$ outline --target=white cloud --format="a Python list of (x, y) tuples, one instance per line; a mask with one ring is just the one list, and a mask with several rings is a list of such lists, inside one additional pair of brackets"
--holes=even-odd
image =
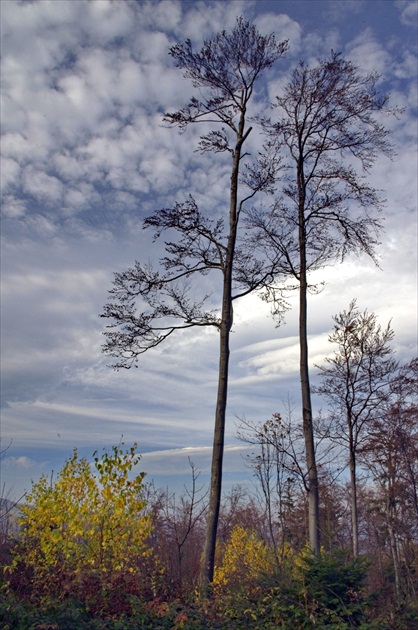
[(8, 467), (28, 469), (34, 468), (36, 466), (36, 462), (28, 457), (24, 455), (16, 457), (14, 456), (5, 457), (2, 463), (3, 466)]
[(41, 202), (45, 202), (55, 206), (61, 202), (63, 195), (63, 185), (59, 179), (44, 172), (39, 170), (36, 170), (30, 166), (26, 166), (22, 174), (23, 186), (24, 192), (33, 196)]
[(289, 46), (289, 52), (290, 56), (299, 55), (301, 46), (302, 29), (299, 23), (291, 19), (287, 14), (280, 14), (266, 13), (259, 16), (255, 19), (255, 24), (262, 34), (266, 36), (274, 32), (277, 44), (278, 43), (284, 40), (288, 40)]
[(2, 213), (4, 217), (14, 219), (18, 219), (24, 215), (26, 210), (26, 204), (24, 200), (20, 199), (16, 199), (11, 195), (5, 195), (2, 202)]
[[(142, 12), (125, 2), (73, 2), (62, 1), (62, 13), (56, 11), (56, 3), (43, 2), (31, 7), (22, 7), (18, 20), (16, 7), (9, 7), (3, 24), (5, 35), (3, 71), (5, 108), (6, 134), (3, 140), (3, 154), (7, 160), (4, 178), (5, 190), (14, 190), (23, 174), (24, 190), (38, 202), (60, 203), (59, 185), (49, 171), (51, 163), (57, 168), (57, 174), (66, 181), (66, 191), (84, 176), (94, 182), (105, 180), (115, 188), (130, 188), (134, 191), (147, 192), (149, 175), (138, 172), (139, 157), (152, 145), (156, 154), (164, 148), (155, 141), (164, 137), (154, 129), (154, 121), (144, 119), (142, 114), (136, 121), (135, 128), (120, 121), (136, 119), (144, 103), (147, 107), (179, 89), (178, 78), (169, 67), (168, 52), (169, 43), (166, 33), (143, 31), (135, 31), (134, 25)], [(133, 58), (128, 39), (125, 46), (106, 49), (106, 43), (118, 37), (129, 37), (135, 42), (137, 59)], [(81, 205), (78, 195), (67, 194), (66, 207), (74, 201), (77, 210)], [(160, 169), (155, 178), (163, 178), (168, 174), (162, 164), (167, 152), (163, 150)], [(150, 138), (142, 143), (140, 129), (150, 128)], [(31, 162), (31, 171), (22, 174), (19, 166)], [(83, 36), (83, 27), (88, 25), (89, 44)], [(43, 9), (47, 21), (38, 19)], [(135, 132), (130, 137), (125, 134), (131, 129)], [(142, 8), (149, 13), (151, 4)], [(159, 7), (166, 14), (167, 5)], [(27, 35), (34, 30), (37, 37)]]
[(1, 186), (3, 190), (11, 183), (15, 181), (18, 175), (19, 171), (19, 166), (18, 162), (10, 158), (2, 157), (1, 160), (0, 172), (1, 182)]
[(200, 46), (203, 40), (209, 38), (212, 34), (224, 29), (229, 29), (235, 26), (237, 17), (245, 14), (253, 9), (254, 5), (254, 0), (234, 0), (230, 2), (225, 2), (221, 0), (216, 0), (208, 3), (201, 0), (190, 4), (186, 13), (182, 16), (182, 20), (176, 32), (176, 36), (179, 40), (183, 40), (187, 38), (193, 38), (193, 42), (196, 47)]
[(180, 0), (163, 0), (159, 2), (154, 2), (151, 0), (146, 0), (141, 8), (141, 23), (146, 27), (156, 26), (158, 28), (170, 30), (174, 31), (183, 28), (182, 19), (182, 6)]
[(61, 153), (53, 155), (52, 162), (53, 166), (57, 171), (60, 177), (66, 180), (80, 180), (85, 173), (81, 162), (77, 160), (74, 156), (67, 154), (62, 154)]
[(85, 4), (87, 11), (87, 17), (89, 28), (88, 32), (90, 38), (97, 43), (107, 43), (124, 36), (132, 30), (135, 14), (132, 10), (130, 4), (119, 0), (115, 2), (111, 0), (91, 0)]
[(384, 48), (384, 43), (377, 41), (376, 37), (371, 26), (364, 30), (352, 41), (347, 45), (346, 49), (348, 58), (356, 64), (360, 69), (362, 73), (367, 74), (374, 72), (381, 74), (389, 74), (393, 65), (393, 58), (389, 51)]
[(418, 19), (418, 3), (414, 0), (395, 0), (395, 5), (400, 12), (400, 20), (403, 25), (409, 26), (416, 27)]

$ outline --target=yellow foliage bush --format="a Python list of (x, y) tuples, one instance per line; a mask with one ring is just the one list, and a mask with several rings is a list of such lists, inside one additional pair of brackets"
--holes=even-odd
[(271, 551), (254, 531), (248, 530), (238, 524), (233, 529), (229, 539), (221, 552), (222, 560), (215, 566), (214, 583), (215, 590), (234, 592), (251, 591), (254, 587), (258, 578), (264, 573), (270, 573), (274, 568), (274, 559)]
[(84, 458), (80, 459), (76, 450), (66, 462), (53, 485), (43, 475), (37, 483), (33, 483), (25, 505), (21, 508), (22, 514), (18, 521), (20, 530), (12, 565), (7, 569), (10, 575), (25, 570), (35, 590), (63, 595), (68, 594), (76, 595), (88, 586), (93, 590), (105, 590), (123, 576), (139, 573), (141, 565), (141, 560), (149, 554), (147, 540), (151, 531), (150, 517), (144, 513), (145, 503), (141, 496), (145, 473), (140, 473), (131, 479), (130, 473), (141, 457), (135, 453), (136, 444), (128, 451), (114, 446), (110, 453), (106, 452), (99, 458), (95, 452), (93, 466)]

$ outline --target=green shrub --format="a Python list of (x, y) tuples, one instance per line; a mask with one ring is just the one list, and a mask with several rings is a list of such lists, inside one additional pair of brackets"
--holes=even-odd
[(318, 557), (311, 555), (307, 550), (288, 558), (274, 575), (267, 575), (260, 582), (259, 596), (253, 600), (244, 595), (225, 598), (217, 603), (219, 616), (222, 614), (229, 618), (230, 628), (250, 628), (256, 630), (269, 630), (275, 628), (291, 630), (315, 627), (320, 630), (331, 627), (342, 630), (354, 627), (373, 628), (368, 618), (369, 602), (364, 592), (363, 583), (367, 568), (364, 560), (347, 561), (343, 553), (335, 555), (322, 554)]

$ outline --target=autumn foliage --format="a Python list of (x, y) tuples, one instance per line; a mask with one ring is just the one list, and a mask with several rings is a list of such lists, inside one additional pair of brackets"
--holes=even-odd
[(229, 540), (223, 546), (220, 553), (221, 561), (215, 568), (214, 587), (216, 591), (226, 591), (230, 593), (250, 593), (262, 575), (271, 572), (274, 567), (274, 561), (271, 550), (256, 531), (247, 529), (240, 525), (233, 527)]
[(148, 542), (152, 527), (150, 516), (144, 513), (145, 503), (141, 496), (145, 473), (140, 473), (131, 479), (130, 473), (140, 460), (135, 445), (128, 450), (117, 447), (99, 457), (95, 452), (93, 466), (84, 458), (80, 459), (77, 451), (68, 459), (53, 485), (44, 475), (33, 486), (17, 520), (20, 531), (12, 562), (6, 571), (9, 584), (19, 592), (43, 598), (56, 598), (75, 597), (94, 610), (107, 609), (112, 606), (114, 590), (122, 585), (129, 592), (133, 583), (143, 582), (143, 573), (152, 552)]

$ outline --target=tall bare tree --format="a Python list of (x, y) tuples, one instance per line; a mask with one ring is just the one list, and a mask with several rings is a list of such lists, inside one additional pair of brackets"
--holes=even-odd
[[(193, 197), (168, 209), (160, 210), (146, 220), (144, 226), (154, 228), (157, 238), (163, 231), (174, 230), (175, 238), (165, 243), (166, 256), (160, 261), (161, 271), (136, 263), (135, 267), (115, 276), (114, 287), (111, 292), (112, 302), (105, 306), (103, 316), (113, 320), (104, 351), (117, 358), (116, 367), (130, 367), (142, 352), (158, 345), (176, 330), (197, 326), (214, 326), (220, 333), (219, 371), (207, 529), (201, 575), (201, 588), (203, 593), (213, 578), (216, 538), (220, 506), (229, 361), (229, 340), (233, 319), (233, 300), (259, 288), (273, 280), (275, 273), (275, 260), (257, 259), (243, 246), (240, 238), (239, 223), (245, 205), (258, 192), (271, 190), (279, 163), (274, 154), (251, 161), (244, 147), (252, 128), (247, 120), (249, 103), (253, 95), (255, 84), (263, 71), (271, 66), (287, 49), (287, 42), (277, 43), (273, 35), (263, 37), (253, 25), (239, 18), (232, 32), (223, 31), (205, 42), (200, 51), (195, 51), (190, 40), (172, 46), (170, 53), (176, 65), (198, 90), (183, 109), (165, 115), (165, 120), (184, 131), (189, 125), (202, 122), (213, 127), (200, 137), (199, 150), (205, 152), (225, 153), (231, 157), (230, 186), (224, 210), (220, 216), (207, 200), (206, 215), (200, 211)], [(203, 284), (190, 282), (195, 275), (201, 276), (214, 271), (221, 274), (221, 307), (210, 311), (208, 294), (197, 300), (196, 292)], [(145, 305), (145, 310), (138, 313), (138, 308)]]
[(374, 258), (380, 224), (375, 212), (380, 210), (382, 201), (378, 192), (368, 184), (365, 178), (380, 153), (392, 155), (388, 132), (379, 121), (379, 113), (387, 109), (387, 97), (378, 93), (376, 86), (378, 75), (362, 76), (355, 65), (333, 52), (330, 57), (312, 68), (302, 63), (293, 71), (291, 79), (275, 102), (278, 121), (264, 120), (265, 129), (284, 149), (285, 155), (282, 193), (268, 215), (261, 215), (254, 210), (249, 220), (250, 226), (259, 228), (257, 245), (262, 245), (269, 251), (279, 251), (283, 260), (282, 271), (295, 280), (299, 293), (300, 374), (307, 471), (309, 479), (308, 498), (311, 548), (318, 553), (320, 544), (318, 478), (315, 450), (308, 356), (308, 290), (316, 288), (309, 285), (309, 273), (343, 258), (349, 252), (364, 252)]
[(357, 492), (357, 455), (377, 413), (381, 412), (391, 396), (391, 386), (397, 367), (390, 344), (394, 336), (390, 323), (384, 329), (378, 324), (376, 314), (365, 311), (361, 314), (354, 299), (347, 310), (334, 317), (335, 324), (333, 333), (329, 337), (329, 341), (337, 345), (337, 349), (333, 355), (325, 359), (326, 364), (318, 369), (322, 384), (314, 390), (325, 397), (328, 402), (334, 423), (330, 437), (347, 447), (350, 473), (351, 495), (352, 543), (354, 558), (359, 554), (359, 534)]

